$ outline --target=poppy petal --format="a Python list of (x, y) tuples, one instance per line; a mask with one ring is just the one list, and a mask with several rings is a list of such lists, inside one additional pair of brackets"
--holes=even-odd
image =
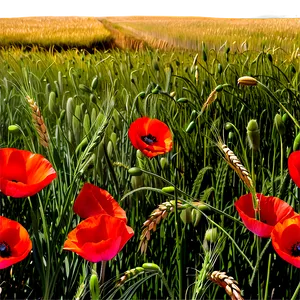
[(129, 138), (132, 144), (135, 148), (140, 150), (143, 154), (149, 157), (152, 157), (166, 153), (172, 150), (172, 135), (170, 130), (166, 124), (161, 121), (157, 119), (151, 119), (147, 117), (142, 117), (135, 120), (130, 126), (128, 133)]
[(92, 262), (106, 261), (111, 259), (117, 255), (128, 241), (132, 237), (134, 233), (131, 227), (127, 226), (123, 220), (111, 216), (107, 214), (101, 214), (87, 218), (77, 225), (77, 227), (68, 234), (68, 238), (64, 244), (64, 249), (72, 251), (76, 253), (85, 259)]
[(111, 194), (104, 190), (94, 185), (89, 183), (85, 183), (74, 203), (73, 209), (75, 213), (79, 215), (83, 219), (96, 215), (105, 213), (114, 217), (119, 218), (127, 222), (126, 212), (121, 208), (117, 201), (113, 198)]
[(25, 259), (31, 250), (32, 248), (32, 243), (29, 237), (29, 235), (25, 228), (19, 223), (15, 221), (6, 218), (0, 215), (0, 244), (6, 245), (9, 250), (9, 255), (4, 255), (0, 251), (0, 269), (6, 268)]
[(291, 153), (288, 159), (288, 167), (289, 173), (294, 183), (299, 187), (300, 187), (300, 150), (299, 150)]
[(271, 234), (272, 244), (277, 254), (283, 259), (295, 267), (300, 268), (300, 215), (296, 215), (292, 217), (276, 224)]
[(49, 161), (41, 155), (32, 153), (26, 150), (20, 150), (12, 148), (2, 148), (0, 151), (0, 191), (5, 195), (17, 198), (31, 196), (39, 192), (49, 184), (56, 178), (56, 173)]
[(261, 237), (270, 237), (272, 231), (275, 225), (285, 219), (295, 215), (293, 208), (284, 201), (278, 198), (271, 196), (267, 196), (258, 193), (256, 196), (258, 203), (259, 214), (260, 220), (255, 219), (255, 212), (253, 206), (252, 194), (249, 194), (241, 196), (238, 201), (235, 202), (235, 206), (244, 224), (248, 230)]

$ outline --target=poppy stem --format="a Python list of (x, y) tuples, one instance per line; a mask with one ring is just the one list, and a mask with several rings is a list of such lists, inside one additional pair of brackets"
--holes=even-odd
[(100, 284), (101, 286), (104, 282), (105, 277), (105, 273), (106, 265), (107, 261), (103, 261), (101, 262), (100, 277)]
[(297, 298), (297, 296), (300, 290), (300, 281), (291, 299), (292, 300), (296, 300)]

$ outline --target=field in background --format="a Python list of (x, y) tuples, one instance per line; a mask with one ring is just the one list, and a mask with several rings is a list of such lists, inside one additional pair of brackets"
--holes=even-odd
[(106, 46), (107, 48), (111, 40), (110, 34), (97, 19), (90, 17), (30, 17), (26, 18), (12, 18), (0, 19), (0, 46), (5, 47), (10, 45), (19, 46), (36, 46), (48, 48), (53, 45), (64, 48), (81, 47), (86, 47), (86, 48)]
[(161, 40), (166, 42), (169, 47), (198, 50), (202, 49), (202, 41), (210, 48), (218, 49), (223, 46), (230, 47), (234, 50), (240, 50), (242, 51), (250, 49), (259, 51), (263, 48), (275, 48), (280, 47), (284, 51), (290, 52), (300, 45), (300, 19), (236, 19), (214, 18), (188, 17), (111, 17), (106, 19), (134, 34), (145, 39), (151, 43), (154, 40)]

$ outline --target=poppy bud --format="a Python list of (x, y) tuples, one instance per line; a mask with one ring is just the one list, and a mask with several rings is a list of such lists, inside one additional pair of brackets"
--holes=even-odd
[(260, 146), (260, 136), (258, 124), (256, 120), (253, 119), (249, 121), (247, 127), (247, 135), (250, 148), (254, 150), (258, 150)]
[(172, 186), (167, 186), (169, 187), (165, 187), (161, 189), (163, 192), (169, 193), (173, 193), (175, 190), (176, 189)]
[(199, 223), (201, 219), (202, 215), (201, 211), (200, 211), (197, 209), (192, 209), (192, 213), (191, 214), (193, 226), (196, 227)]
[(192, 223), (193, 219), (192, 221), (192, 209), (193, 208), (189, 207), (185, 209), (180, 213), (180, 217), (184, 224), (187, 224)]
[(89, 284), (90, 288), (91, 299), (93, 300), (97, 300), (100, 299), (100, 290), (99, 285), (98, 278), (96, 274), (92, 274), (90, 278)]
[(94, 93), (90, 94), (90, 102), (94, 103), (95, 105), (97, 103), (97, 99), (95, 95), (93, 94)]
[(50, 112), (53, 113), (54, 113), (55, 109), (56, 96), (55, 92), (51, 91), (49, 95), (48, 106)]
[(187, 103), (188, 102), (188, 98), (181, 98), (176, 101), (179, 103)]
[(186, 129), (187, 134), (188, 133), (192, 133), (196, 127), (196, 124), (194, 120), (193, 121), (192, 120)]
[(141, 169), (136, 167), (133, 167), (129, 169), (128, 172), (131, 176), (139, 176), (143, 174), (141, 173), (143, 173)]
[(250, 76), (243, 76), (238, 79), (238, 85), (245, 86), (256, 86), (257, 84), (257, 80), (254, 78)]
[(218, 233), (217, 228), (211, 228), (207, 230), (206, 230), (204, 239), (209, 242), (212, 243), (216, 242), (218, 237)]
[(299, 150), (300, 142), (300, 131), (297, 136), (295, 138), (293, 145), (293, 151)]
[(285, 131), (285, 127), (281, 117), (280, 114), (276, 114), (274, 119), (274, 123), (277, 130), (281, 136), (283, 135)]
[(98, 84), (98, 76), (96, 75), (93, 79), (91, 85), (91, 89), (94, 90), (97, 88)]
[(145, 263), (142, 265), (142, 269), (143, 268), (147, 271), (152, 271), (161, 272), (161, 271), (160, 267), (156, 264), (152, 263)]
[(8, 131), (13, 134), (16, 135), (21, 133), (21, 129), (19, 125), (15, 124), (17, 125), (12, 125), (8, 126)]
[(223, 89), (223, 85), (218, 85), (215, 89), (217, 92), (221, 92)]
[(83, 91), (84, 92), (88, 93), (92, 93), (92, 91), (89, 87), (84, 84), (79, 84), (79, 89)]
[(168, 165), (168, 162), (166, 158), (164, 157), (163, 156), (160, 160), (160, 164), (162, 169), (165, 170), (165, 169)]
[(218, 63), (217, 70), (218, 68), (218, 73), (221, 74), (223, 70), (222, 64)]

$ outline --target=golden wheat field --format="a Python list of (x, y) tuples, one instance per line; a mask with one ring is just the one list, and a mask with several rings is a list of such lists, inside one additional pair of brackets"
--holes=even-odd
[(215, 48), (220, 47), (226, 43), (239, 50), (243, 50), (254, 49), (259, 50), (263, 47), (280, 47), (285, 51), (289, 51), (300, 46), (300, 19), (243, 19), (221, 18), (193, 17), (109, 17), (108, 20), (132, 32), (149, 40), (154, 39), (160, 39), (166, 41), (172, 46), (197, 50), (201, 49), (201, 44), (203, 40), (209, 48)]
[(88, 47), (100, 41), (104, 42), (109, 39), (110, 34), (104, 27), (102, 23), (95, 18), (91, 17), (26, 17), (22, 18), (0, 18), (0, 28), (1, 46), (14, 45), (31, 45), (37, 44), (43, 46), (55, 45), (62, 46), (68, 45), (73, 46), (84, 46)]

